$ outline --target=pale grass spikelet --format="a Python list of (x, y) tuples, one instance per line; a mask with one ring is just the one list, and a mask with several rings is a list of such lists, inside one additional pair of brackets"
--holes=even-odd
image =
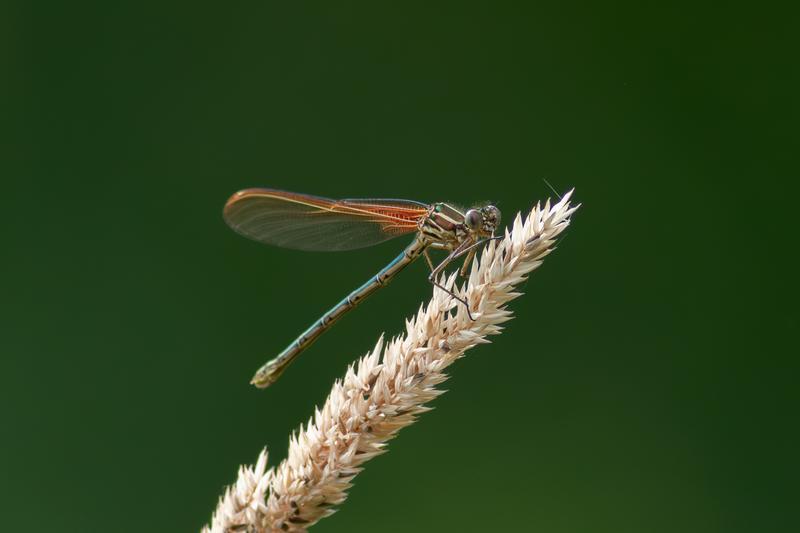
[(259, 455), (255, 467), (240, 466), (237, 482), (225, 491), (212, 518), (211, 528), (205, 527), (202, 531), (245, 531), (253, 529), (252, 524), (264, 523), (265, 517), (265, 499), (272, 476), (273, 470), (266, 470), (268, 455), (265, 448)]
[[(551, 207), (549, 199), (542, 208), (538, 203), (525, 220), (518, 214), (501, 241), (492, 241), (472, 263), (468, 283), (455, 291), (469, 302), (475, 321), (470, 320), (463, 306), (437, 288), (427, 305), (421, 306), (415, 317), (406, 321), (406, 334), (385, 342), (382, 336), (371, 351), (349, 367), (343, 379), (336, 381), (324, 405), (316, 410), (309, 422), (290, 438), (288, 457), (274, 469), (266, 470), (266, 451), (262, 452), (254, 468), (241, 467), (238, 481), (225, 492), (213, 517), (211, 527), (203, 530), (218, 533), (229, 531), (302, 531), (335, 511), (334, 507), (344, 501), (353, 479), (366, 461), (384, 452), (386, 444), (400, 429), (413, 423), (418, 415), (430, 409), (425, 405), (443, 392), (435, 387), (448, 378), (442, 371), (471, 348), (488, 341), (487, 336), (501, 333), (503, 323), (513, 318), (505, 304), (522, 294), (514, 290), (553, 248), (556, 237), (568, 226), (571, 214), (578, 208), (569, 204), (570, 193)], [(455, 279), (455, 273), (446, 280), (451, 287)]]

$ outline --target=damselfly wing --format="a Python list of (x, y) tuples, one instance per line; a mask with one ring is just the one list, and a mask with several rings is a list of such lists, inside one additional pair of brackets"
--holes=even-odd
[(310, 251), (342, 251), (368, 247), (418, 230), (419, 222), (427, 213), (428, 206), (415, 201), (388, 199), (352, 199), (336, 200), (315, 196), (261, 188), (239, 191), (229, 199), (224, 210), (225, 221), (238, 233), (260, 242), (287, 248)]

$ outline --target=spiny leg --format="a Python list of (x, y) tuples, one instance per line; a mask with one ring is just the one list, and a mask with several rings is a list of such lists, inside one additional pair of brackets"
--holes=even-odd
[[(477, 250), (477, 247), (491, 240), (497, 240), (503, 238), (492, 236), (473, 243), (466, 241), (450, 253), (437, 267), (432, 269), (428, 279), (435, 286), (443, 290), (455, 299), (464, 305), (470, 320), (474, 321), (467, 301), (453, 293), (452, 291), (438, 282), (436, 277), (445, 269), (449, 263), (467, 253), (470, 253), (462, 269), (462, 276), (466, 277), (465, 274), (466, 268)], [(430, 266), (433, 266), (426, 249), (424, 253)]]
[(423, 249), (423, 254), (432, 272), (436, 269), (435, 268), (428, 252), (428, 251), (427, 247), (424, 251)]
[(471, 248), (460, 270), (460, 275), (463, 279), (468, 277), (468, 272), (469, 266), (473, 259), (476, 253), (477, 249), (475, 248)]
[(460, 251), (451, 259), (455, 260), (468, 251), (468, 255), (459, 274), (463, 277), (467, 277), (467, 273), (469, 266), (473, 259), (477, 251), (477, 248), (488, 241), (501, 239), (502, 237), (494, 236), (482, 239), (472, 244)]
[(473, 321), (475, 320), (472, 315), (468, 303), (465, 299), (458, 296), (450, 289), (438, 282), (437, 277), (447, 266), (454, 259), (460, 256), (472, 246), (466, 246), (470, 241), (466, 241), (450, 253), (437, 267), (433, 269), (428, 279), (433, 285), (441, 289), (458, 301), (463, 304), (467, 312), (469, 318)]
[(433, 272), (429, 277), (429, 281), (435, 286), (439, 288), (444, 291), (457, 301), (464, 305), (464, 307), (471, 321), (475, 321), (475, 320), (470, 311), (468, 302), (465, 299), (460, 297), (453, 292), (445, 286), (440, 283), (433, 277)]

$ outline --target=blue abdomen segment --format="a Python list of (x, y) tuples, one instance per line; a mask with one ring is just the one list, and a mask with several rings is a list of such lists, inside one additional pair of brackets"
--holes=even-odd
[(265, 364), (256, 374), (252, 382), (260, 387), (266, 387), (278, 379), (285, 369), (298, 355), (312, 344), (319, 336), (330, 328), (341, 317), (359, 304), (367, 297), (390, 281), (394, 276), (419, 257), (428, 245), (428, 241), (418, 234), (416, 239), (398, 256), (372, 278), (352, 292), (326, 313), (306, 330), (281, 353), (274, 359)]

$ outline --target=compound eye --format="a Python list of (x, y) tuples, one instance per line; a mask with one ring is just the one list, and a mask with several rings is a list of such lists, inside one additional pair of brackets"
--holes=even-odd
[(483, 218), (480, 212), (476, 209), (470, 209), (465, 215), (465, 225), (471, 230), (477, 230), (480, 228)]

